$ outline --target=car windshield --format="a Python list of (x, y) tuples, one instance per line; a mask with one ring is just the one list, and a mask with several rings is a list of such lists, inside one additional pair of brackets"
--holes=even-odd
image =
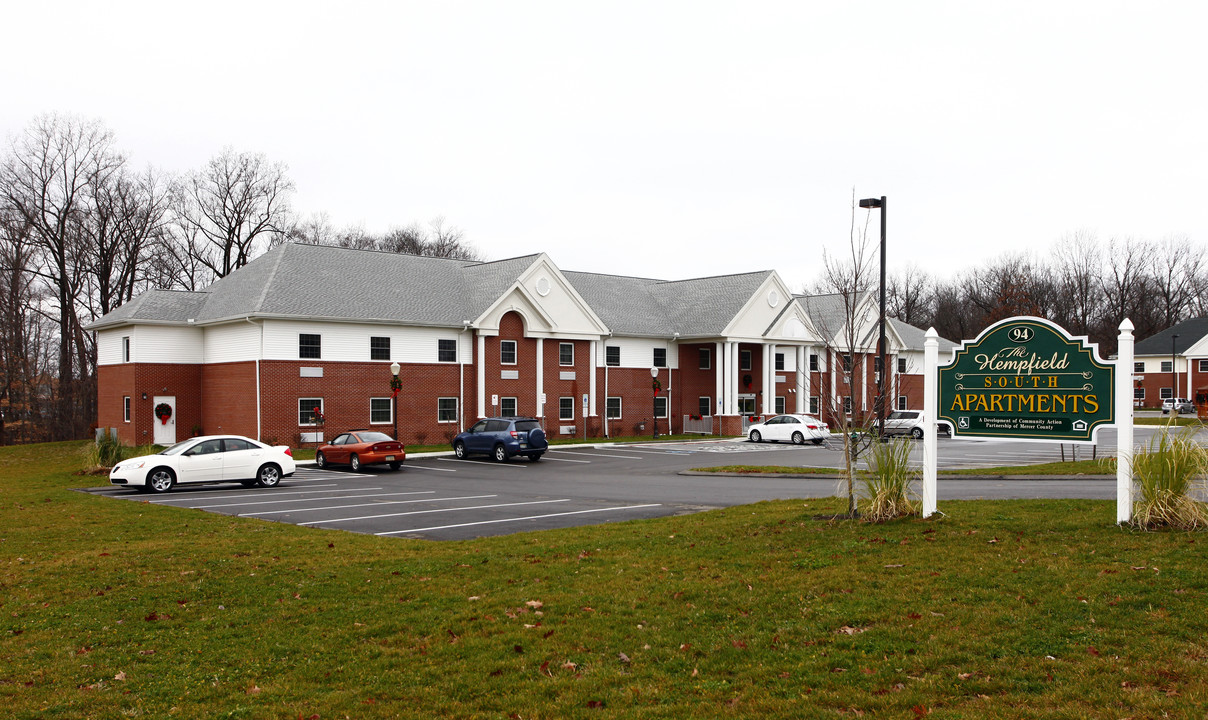
[(196, 443), (196, 439), (191, 439), (179, 442), (158, 453), (162, 455), (177, 455), (190, 448)]
[(362, 432), (357, 434), (362, 442), (370, 442), (391, 441), (394, 439), (382, 432)]
[(527, 432), (539, 428), (539, 423), (534, 420), (529, 420), (525, 421), (515, 421), (515, 429), (519, 432)]

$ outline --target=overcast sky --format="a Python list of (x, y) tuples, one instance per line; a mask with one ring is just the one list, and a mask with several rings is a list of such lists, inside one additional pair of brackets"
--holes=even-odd
[(88, 2), (7, 3), (0, 51), (0, 133), (11, 136), (45, 111), (102, 119), (134, 162), (179, 173), (199, 166), (227, 146), (285, 162), (298, 189), (292, 204), (301, 215), (325, 211), (335, 225), (359, 224), (374, 232), (441, 215), (491, 260), (544, 250), (562, 268), (675, 279), (773, 268), (796, 290), (817, 277), (823, 251), (843, 253), (850, 233), (852, 197), (887, 196), (890, 270), (912, 262), (946, 277), (1017, 248), (1042, 253), (1062, 235), (1086, 228), (1101, 237), (1189, 235), (1201, 247), (1208, 239), (1208, 80), (1208, 3), (1200, 2), (674, 2), (281, 2)]

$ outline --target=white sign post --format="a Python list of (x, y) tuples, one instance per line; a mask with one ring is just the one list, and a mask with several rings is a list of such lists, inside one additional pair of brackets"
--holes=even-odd
[(922, 497), (922, 514), (924, 518), (930, 517), (937, 509), (937, 431), (938, 391), (938, 332), (932, 327), (925, 333), (924, 352), (924, 403), (923, 411), (925, 420), (923, 453), (924, 459)]
[(1133, 391), (1132, 387), (1134, 352), (1133, 324), (1126, 318), (1119, 327), (1118, 348), (1116, 364), (1116, 397), (1117, 405), (1115, 414), (1117, 422), (1117, 524), (1128, 523), (1131, 519), (1133, 482), (1132, 481), (1132, 469), (1134, 430), (1133, 424), (1134, 412)]

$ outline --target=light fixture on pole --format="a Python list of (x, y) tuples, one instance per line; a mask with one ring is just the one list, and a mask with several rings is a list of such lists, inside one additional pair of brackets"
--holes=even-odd
[(1180, 334), (1173, 334), (1171, 339), (1172, 343), (1172, 365), (1171, 369), (1172, 381), (1172, 412), (1177, 415), (1177, 403), (1175, 401), (1179, 397), (1178, 388), (1178, 382), (1176, 368), (1176, 342)]
[(658, 439), (658, 427), (657, 404), (658, 394), (661, 389), (661, 383), (658, 378), (659, 370), (657, 366), (652, 366), (650, 371), (652, 376), (652, 387), (653, 391), (652, 410), (653, 433), (652, 438)]
[(886, 359), (886, 223), (887, 201), (886, 195), (879, 198), (867, 198), (859, 201), (859, 207), (867, 209), (879, 208), (881, 212), (880, 223), (880, 278), (879, 301), (879, 327), (878, 360), (880, 367), (877, 385), (878, 397), (876, 405), (878, 424), (878, 431), (885, 426), (885, 379), (887, 374)]
[(390, 387), (392, 391), (392, 416), (394, 427), (394, 439), (398, 442), (397, 396), (402, 387), (399, 375), (401, 367), (397, 361), (390, 364), (390, 370), (393, 376), (390, 383)]

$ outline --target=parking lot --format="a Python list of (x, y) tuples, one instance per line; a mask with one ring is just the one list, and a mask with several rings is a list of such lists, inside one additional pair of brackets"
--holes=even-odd
[[(515, 460), (505, 463), (440, 456), (410, 457), (399, 472), (376, 467), (357, 473), (336, 469), (321, 470), (305, 465), (274, 489), (242, 488), (236, 485), (178, 486), (165, 495), (147, 495), (122, 487), (91, 488), (89, 492), (109, 497), (312, 527), (388, 536), (450, 540), (689, 513), (773, 499), (822, 497), (836, 494), (836, 480), (789, 477), (741, 477), (680, 475), (681, 470), (716, 465), (788, 465), (813, 468), (838, 468), (844, 463), (840, 444), (798, 446), (730, 440), (706, 440), (695, 442), (588, 445), (553, 449), (538, 463)], [(962, 497), (1114, 497), (1114, 481), (1090, 480), (987, 481), (980, 480), (940, 481), (940, 500)], [(1061, 459), (1062, 447), (1041, 443), (939, 439), (939, 468), (971, 468), (1047, 462)], [(1152, 430), (1138, 427), (1138, 441), (1143, 442)], [(1078, 459), (1090, 458), (1091, 447), (1081, 446)], [(1114, 450), (1114, 435), (1108, 435), (1104, 447)], [(921, 462), (921, 443), (916, 443), (915, 458)], [(1070, 460), (1072, 446), (1065, 446), (1065, 457)]]

